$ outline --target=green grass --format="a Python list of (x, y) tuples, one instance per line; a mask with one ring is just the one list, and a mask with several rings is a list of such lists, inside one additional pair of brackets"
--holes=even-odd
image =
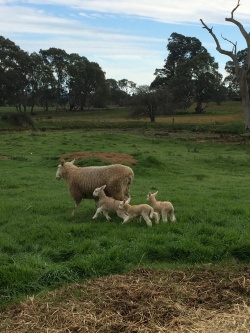
[[(137, 135), (126, 132), (117, 133), (111, 129), (107, 131), (90, 131), (86, 130), (70, 131), (9, 133), (0, 134), (1, 144), (0, 162), (1, 166), (0, 191), (0, 306), (5, 306), (25, 297), (46, 289), (96, 276), (125, 272), (137, 267), (171, 268), (195, 266), (204, 264), (229, 265), (250, 263), (250, 228), (249, 219), (250, 213), (248, 176), (250, 159), (249, 146), (241, 145), (181, 141), (163, 137)], [(158, 190), (158, 200), (170, 200), (175, 206), (177, 222), (173, 224), (164, 223), (148, 228), (144, 222), (134, 221), (121, 226), (121, 219), (114, 215), (112, 221), (108, 223), (103, 216), (96, 220), (92, 220), (95, 210), (94, 201), (88, 200), (81, 203), (74, 217), (71, 216), (73, 201), (63, 180), (59, 181), (55, 179), (56, 169), (62, 154), (76, 151), (90, 151), (126, 153), (135, 157), (139, 163), (132, 166), (135, 174), (134, 182), (131, 188), (132, 204), (145, 203), (148, 191)], [(79, 165), (89, 165), (91, 162), (80, 160)], [(106, 164), (96, 160), (92, 161), (96, 164)]]

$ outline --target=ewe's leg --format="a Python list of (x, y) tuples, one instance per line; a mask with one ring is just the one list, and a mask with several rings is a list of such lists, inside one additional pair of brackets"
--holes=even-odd
[(152, 227), (152, 223), (149, 217), (145, 214), (142, 215), (143, 218), (146, 222), (149, 227)]
[(72, 216), (74, 216), (76, 210), (81, 201), (80, 199), (79, 201), (75, 201), (75, 203), (73, 207)]
[(78, 206), (82, 200), (83, 198), (81, 192), (77, 191), (75, 188), (71, 188), (73, 189), (70, 189), (70, 193), (73, 198), (75, 202), (72, 213), (72, 217), (74, 215), (76, 210)]

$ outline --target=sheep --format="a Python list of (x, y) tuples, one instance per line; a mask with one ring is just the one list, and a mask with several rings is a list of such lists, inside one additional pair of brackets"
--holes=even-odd
[(154, 212), (154, 210), (151, 206), (147, 204), (131, 205), (129, 204), (130, 200), (130, 197), (128, 200), (124, 200), (120, 202), (119, 207), (119, 209), (122, 209), (128, 216), (124, 218), (123, 222), (121, 223), (123, 224), (136, 217), (142, 217), (145, 221), (149, 227), (152, 227), (152, 223), (150, 219), (151, 218), (152, 220), (153, 216), (155, 220), (155, 224), (159, 222), (159, 218), (158, 213)]
[(109, 220), (112, 218), (108, 215), (108, 211), (113, 211), (117, 213), (117, 215), (123, 219), (125, 219), (127, 216), (122, 209), (119, 209), (119, 205), (120, 201), (107, 196), (104, 191), (106, 187), (106, 185), (104, 185), (94, 190), (93, 195), (94, 197), (98, 197), (98, 204), (99, 206), (96, 211), (92, 219), (94, 219), (98, 217), (99, 213), (103, 213), (107, 220)]
[(156, 198), (158, 191), (154, 193), (149, 192), (147, 196), (147, 200), (153, 208), (155, 212), (159, 213), (162, 217), (163, 222), (167, 222), (168, 220), (168, 213), (170, 216), (170, 220), (171, 222), (175, 222), (176, 220), (174, 213), (174, 208), (171, 202), (167, 201), (157, 201)]
[(118, 200), (122, 200), (130, 197), (130, 185), (132, 184), (134, 177), (134, 173), (131, 167), (120, 164), (116, 164), (105, 166), (100, 166), (78, 167), (74, 165), (74, 160), (70, 162), (66, 162), (62, 160), (57, 169), (56, 174), (56, 179), (59, 180), (63, 178), (68, 184), (69, 191), (75, 203), (73, 208), (72, 215), (74, 215), (77, 208), (83, 199), (94, 199), (96, 202), (98, 199), (93, 197), (93, 192), (96, 188), (106, 184), (106, 187), (105, 191), (108, 196)]

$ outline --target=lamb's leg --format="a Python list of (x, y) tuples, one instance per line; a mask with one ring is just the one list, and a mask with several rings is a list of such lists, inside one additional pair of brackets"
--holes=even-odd
[(163, 222), (166, 222), (164, 223), (168, 222), (167, 213), (166, 212), (162, 212), (162, 218)]
[(126, 223), (131, 219), (130, 216), (127, 215), (124, 219), (122, 223), (122, 224)]
[(97, 208), (97, 209), (93, 217), (92, 218), (92, 219), (96, 219), (98, 217), (99, 213), (101, 213), (103, 211), (102, 207), (101, 207)]
[(125, 214), (125, 213), (122, 209), (118, 209), (117, 212), (117, 216), (123, 219), (123, 220), (129, 215)]
[(176, 220), (173, 209), (170, 213), (170, 220), (171, 222), (175, 222)]
[(152, 223), (150, 219), (147, 215), (143, 214), (142, 216), (143, 218), (146, 222), (149, 227), (152, 227)]
[(160, 220), (159, 215), (157, 212), (156, 212), (153, 213), (154, 219), (156, 224), (159, 224), (159, 218)]
[(108, 221), (111, 220), (111, 217), (109, 216), (107, 211), (105, 210), (103, 210), (103, 213), (106, 218)]

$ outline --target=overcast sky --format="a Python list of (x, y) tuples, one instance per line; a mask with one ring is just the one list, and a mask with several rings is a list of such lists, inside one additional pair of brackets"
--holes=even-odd
[[(225, 17), (231, 17), (231, 11), (238, 5), (238, 0), (177, 0), (89, 0), (28, 0), (24, 1), (0, 0), (0, 33), (4, 38), (8, 38), (25, 51), (30, 53), (54, 47), (63, 49), (68, 53), (76, 53), (98, 63), (106, 74), (107, 79), (112, 78), (116, 80), (127, 79), (132, 81), (139, 85), (149, 85), (155, 78), (154, 73), (156, 68), (162, 68), (167, 55), (168, 38), (174, 32), (190, 37), (197, 37), (219, 64), (220, 72), (224, 74), (225, 63), (231, 59), (224, 55), (220, 55), (210, 34), (202, 26), (199, 20), (202, 19), (209, 27), (213, 27), (213, 31), (217, 36), (223, 49), (232, 51), (232, 44), (223, 40), (221, 35), (236, 44), (239, 50), (246, 48), (246, 44), (237, 27), (233, 24), (225, 21)], [(240, 0), (240, 6), (234, 14), (234, 18), (242, 23), (248, 33), (250, 29), (250, 0)]]

